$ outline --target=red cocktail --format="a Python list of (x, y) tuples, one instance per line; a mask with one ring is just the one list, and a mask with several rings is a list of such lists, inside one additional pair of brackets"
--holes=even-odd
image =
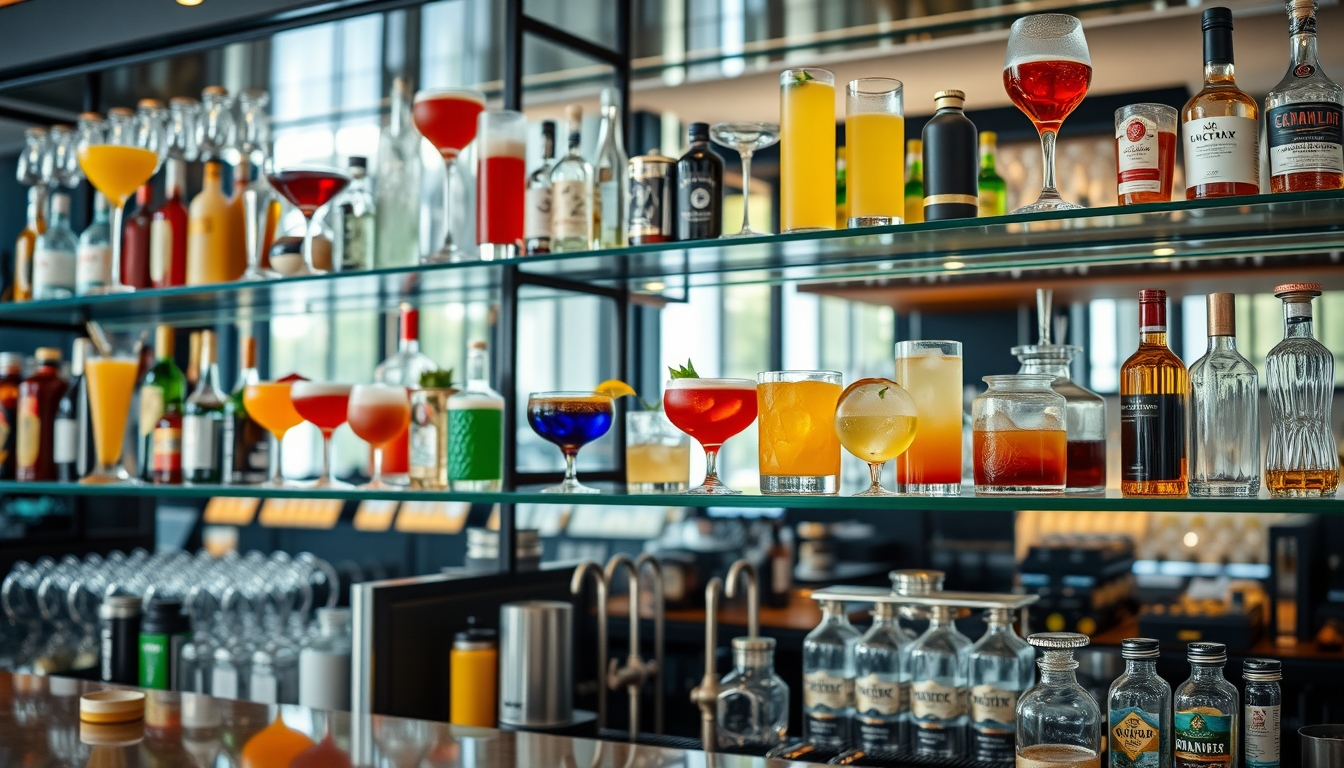
[(409, 394), (405, 387), (389, 385), (374, 384), (370, 385), (357, 385), (351, 388), (347, 413), (348, 423), (354, 433), (374, 449), (374, 462), (373, 475), (369, 483), (360, 487), (374, 489), (384, 489), (394, 487), (382, 482), (382, 453), (384, 447), (408, 429), (410, 417)]
[(757, 417), (756, 382), (746, 379), (718, 379), (684, 378), (667, 381), (664, 397), (664, 409), (669, 420), (677, 427), (700, 443), (706, 454), (706, 477), (703, 485), (687, 492), (693, 494), (737, 494), (741, 492), (725, 487), (718, 479), (716, 465), (717, 453), (726, 440), (746, 429)]
[(312, 247), (314, 234), (313, 223), (314, 214), (348, 186), (351, 181), (347, 175), (334, 169), (314, 167), (295, 167), (267, 174), (267, 180), (274, 189), (299, 209), (306, 219), (306, 224), (303, 248), (304, 265), (296, 274), (322, 274), (326, 271), (313, 268)]
[(1030, 118), (1039, 132), (1049, 131), (1057, 132), (1065, 119), (1081, 102), (1087, 93), (1092, 73), (1091, 66), (1082, 62), (1062, 60), (1045, 60), (1019, 63), (1004, 70), (1003, 79), (1006, 91), (1015, 105)]
[(477, 239), (482, 260), (517, 256), (517, 244), (523, 238), (524, 198), (526, 182), (525, 152), (526, 120), (521, 113), (513, 111), (488, 111), (481, 114), (479, 120), (480, 149), (481, 155), (477, 178)]
[(485, 107), (485, 95), (479, 92), (465, 89), (441, 89), (416, 92), (413, 107), (413, 118), (418, 131), (438, 149), (445, 162), (445, 241), (438, 253), (425, 261), (456, 261), (465, 258), (465, 254), (456, 244), (454, 236), (455, 223), (451, 189), (456, 159), (462, 150), (476, 138), (478, 117)]
[(315, 425), (322, 433), (324, 440), (322, 473), (312, 487), (348, 487), (348, 484), (334, 480), (330, 473), (332, 442), (332, 435), (337, 428), (346, 422), (351, 389), (351, 385), (346, 384), (299, 381), (290, 386), (290, 396), (294, 407), (305, 420)]

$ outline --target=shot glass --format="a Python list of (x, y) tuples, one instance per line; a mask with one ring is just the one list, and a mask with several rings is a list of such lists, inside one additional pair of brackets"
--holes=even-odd
[(1173, 188), (1173, 176), (1176, 156), (1177, 110), (1162, 104), (1143, 103), (1122, 107), (1115, 112), (1116, 156), (1118, 205), (1127, 205), (1143, 203), (1170, 202)]
[(689, 488), (690, 437), (669, 421), (663, 410), (630, 411), (626, 412), (626, 460), (627, 490), (631, 493), (682, 493)]

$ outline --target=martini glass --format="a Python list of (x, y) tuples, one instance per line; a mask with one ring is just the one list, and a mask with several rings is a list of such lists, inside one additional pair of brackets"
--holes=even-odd
[(904, 388), (887, 378), (866, 378), (854, 382), (841, 393), (836, 409), (834, 428), (841, 444), (853, 455), (869, 464), (871, 481), (871, 487), (855, 496), (893, 496), (898, 495), (881, 487), (880, 478), (882, 466), (908, 449), (915, 436), (917, 424), (917, 413), (915, 401)]
[(324, 275), (326, 271), (314, 268), (312, 250), (315, 231), (313, 219), (317, 211), (325, 206), (350, 184), (350, 178), (344, 173), (331, 167), (311, 166), (296, 166), (277, 171), (268, 172), (267, 177), (271, 187), (301, 211), (306, 221), (303, 245), (303, 264), (295, 275)]
[(126, 425), (136, 387), (139, 360), (128, 344), (116, 349), (109, 343), (97, 355), (85, 361), (84, 368), (88, 390), (88, 406), (92, 424), (97, 468), (79, 482), (86, 484), (139, 484), (138, 480), (131, 478), (121, 462), (125, 441)]
[(121, 283), (122, 236), (125, 205), (131, 195), (151, 178), (161, 164), (164, 147), (163, 132), (154, 129), (151, 117), (123, 108), (110, 109), (106, 122), (81, 121), (77, 154), (79, 164), (86, 178), (112, 205), (111, 233), (112, 270), (109, 284), (93, 289), (92, 293), (115, 293), (132, 292), (134, 288)]
[(349, 384), (297, 381), (291, 386), (290, 395), (293, 405), (300, 415), (319, 429), (323, 437), (323, 467), (321, 476), (308, 487), (319, 488), (351, 488), (350, 484), (336, 480), (331, 475), (332, 436), (337, 428), (346, 423), (351, 389)]
[(542, 493), (568, 493), (585, 494), (600, 493), (597, 489), (582, 485), (577, 481), (575, 463), (580, 447), (603, 436), (609, 430), (613, 420), (613, 400), (609, 396), (588, 392), (542, 392), (529, 395), (527, 407), (527, 419), (532, 428), (538, 435), (561, 448), (566, 464), (565, 476), (561, 485), (545, 489)]
[(416, 93), (413, 106), (413, 117), (416, 128), (440, 153), (445, 163), (445, 184), (444, 195), (445, 217), (445, 242), (437, 253), (422, 259), (427, 262), (440, 262), (457, 261), (468, 258), (468, 252), (458, 247), (454, 237), (455, 221), (452, 200), (452, 182), (456, 169), (456, 161), (463, 149), (475, 139), (478, 128), (478, 117), (485, 107), (484, 93), (467, 89), (420, 90)]
[(740, 154), (742, 166), (743, 218), (741, 229), (736, 233), (722, 237), (745, 237), (763, 234), (752, 230), (749, 223), (749, 192), (751, 184), (751, 160), (754, 152), (767, 148), (778, 142), (780, 130), (778, 124), (757, 122), (727, 122), (714, 124), (711, 128), (711, 139), (719, 145), (734, 149)]

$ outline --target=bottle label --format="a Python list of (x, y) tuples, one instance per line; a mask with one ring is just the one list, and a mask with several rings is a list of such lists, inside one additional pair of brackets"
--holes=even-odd
[(1198, 707), (1190, 710), (1177, 711), (1174, 716), (1174, 745), (1175, 768), (1232, 768), (1234, 759), (1233, 738), (1234, 716), (1224, 714), (1212, 707)]
[(187, 415), (182, 417), (181, 438), (181, 468), (188, 472), (201, 470), (208, 471), (215, 467), (215, 420), (207, 416), (195, 415)]
[(1256, 119), (1234, 116), (1200, 118), (1183, 123), (1187, 187), (1218, 183), (1243, 183), (1259, 186), (1258, 124)]
[(111, 251), (109, 246), (101, 245), (88, 245), (80, 244), (77, 253), (76, 276), (76, 288), (79, 293), (85, 293), (94, 288), (105, 286), (110, 283), (110, 271)]
[(1159, 394), (1155, 395), (1121, 395), (1122, 480), (1132, 482), (1163, 481), (1178, 480), (1183, 476), (1186, 456), (1185, 396), (1177, 394)]
[(524, 228), (524, 238), (529, 240), (536, 239), (548, 239), (551, 235), (552, 207), (552, 187), (535, 187), (527, 190), (525, 201)]
[(53, 461), (57, 464), (73, 464), (77, 457), (78, 429), (76, 420), (72, 418), (58, 418), (55, 422), (53, 432)]
[(164, 412), (164, 392), (159, 386), (143, 386), (140, 391), (140, 408), (139, 427), (141, 436), (147, 436), (153, 433)]
[(464, 408), (454, 409), (450, 407), (448, 418), (447, 468), (449, 480), (464, 481), (482, 481), (497, 480), (502, 477), (503, 408)]
[(679, 197), (678, 214), (683, 222), (689, 225), (696, 224), (709, 224), (713, 219), (714, 208), (719, 198), (717, 187), (712, 176), (708, 173), (690, 173), (678, 177)]
[(1139, 193), (1161, 193), (1160, 158), (1158, 127), (1155, 121), (1143, 116), (1133, 116), (1116, 130), (1118, 195), (1125, 195)]
[(140, 633), (139, 670), (139, 687), (155, 690), (172, 690), (177, 662), (186, 639), (186, 635), (178, 634)]
[(552, 237), (558, 239), (586, 239), (590, 237), (592, 223), (591, 214), (589, 210), (590, 186), (582, 181), (561, 180), (553, 183), (553, 200)]
[(182, 467), (181, 436), (181, 429), (170, 427), (156, 427), (153, 431), (153, 467), (156, 472), (173, 472), (180, 471)]
[(68, 251), (38, 248), (34, 256), (33, 279), (33, 289), (36, 296), (42, 296), (45, 290), (55, 288), (73, 291), (75, 283), (76, 254)]
[(1281, 764), (1280, 737), (1280, 706), (1266, 706), (1246, 705), (1245, 710), (1245, 768), (1278, 768)]
[(978, 193), (978, 210), (979, 216), (983, 217), (1000, 215), (1002, 195), (999, 191), (991, 189), (981, 188)]
[(1123, 708), (1110, 710), (1111, 768), (1158, 768), (1161, 757), (1160, 730), (1161, 718), (1159, 713), (1150, 713), (1137, 708)]
[(150, 226), (149, 263), (149, 272), (152, 283), (157, 286), (166, 285), (171, 274), (172, 256), (174, 248), (172, 222), (166, 219), (153, 220)]
[(989, 685), (977, 685), (970, 690), (970, 714), (973, 723), (990, 728), (999, 727), (1011, 731), (1014, 726), (1017, 701), (1017, 692), (999, 689)]
[(911, 709), (914, 719), (921, 724), (956, 719), (965, 715), (967, 709), (964, 689), (941, 684), (933, 680), (913, 682), (911, 697)]
[(1330, 102), (1302, 102), (1274, 107), (1267, 112), (1267, 131), (1271, 177), (1292, 173), (1344, 173), (1344, 106)]
[(869, 717), (859, 715), (855, 717), (856, 735), (861, 748), (865, 750), (878, 750), (899, 748), (902, 744), (900, 721)]
[(850, 718), (839, 714), (830, 713), (823, 711), (804, 711), (804, 740), (810, 743), (822, 745), (834, 745), (838, 746), (849, 742), (850, 738), (849, 730)]
[(38, 398), (24, 392), (19, 399), (16, 447), (17, 465), (20, 470), (32, 470), (36, 467), (40, 450), (42, 426)]
[(897, 681), (883, 678), (875, 673), (859, 678), (855, 681), (855, 696), (856, 708), (859, 713), (886, 716), (896, 715), (903, 711), (902, 686)]
[(844, 710), (854, 705), (855, 697), (855, 681), (851, 678), (845, 678), (833, 675), (825, 671), (816, 671), (804, 674), (804, 706), (809, 709), (824, 707), (833, 710)]

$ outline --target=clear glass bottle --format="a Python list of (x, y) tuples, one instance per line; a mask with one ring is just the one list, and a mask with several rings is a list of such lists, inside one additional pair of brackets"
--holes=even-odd
[(1265, 100), (1267, 136), (1269, 147), (1270, 191), (1276, 193), (1344, 188), (1344, 158), (1341, 154), (1344, 137), (1340, 131), (1344, 113), (1344, 89), (1325, 74), (1318, 59), (1316, 25), (1317, 0), (1290, 0), (1286, 4), (1289, 17), (1291, 42), (1289, 67), (1283, 79), (1270, 92)]
[(996, 762), (1012, 762), (1015, 754), (1015, 715), (1017, 703), (1022, 694), (1035, 683), (1035, 649), (1015, 633), (1012, 623), (1012, 611), (1005, 609), (990, 609), (984, 614), (989, 629), (971, 648), (969, 654), (969, 707), (971, 727), (969, 757), (974, 760)]
[(373, 263), (376, 239), (375, 224), (376, 211), (375, 202), (367, 175), (367, 158), (352, 155), (347, 162), (351, 183), (341, 195), (336, 209), (333, 263), (340, 271), (367, 270)]
[(201, 331), (200, 375), (195, 390), (185, 401), (181, 423), (182, 478), (185, 483), (215, 484), (220, 482), (223, 424), (226, 397), (220, 389), (220, 375), (217, 357), (217, 338), (211, 330)]
[(1244, 762), (1246, 768), (1281, 768), (1281, 713), (1282, 695), (1281, 686), (1282, 674), (1280, 660), (1253, 658), (1243, 661), (1243, 677), (1246, 683)]
[(1121, 652), (1125, 662), (1125, 671), (1111, 684), (1108, 695), (1108, 707), (1110, 768), (1171, 768), (1172, 693), (1170, 685), (1155, 671), (1160, 652), (1158, 640), (1143, 638), (1129, 638), (1122, 641)]
[(543, 139), (542, 162), (528, 177), (525, 201), (524, 224), (524, 246), (526, 255), (547, 254), (551, 249), (551, 221), (553, 212), (551, 174), (555, 156), (555, 122), (549, 120), (542, 122), (542, 135)]
[(111, 247), (108, 203), (103, 193), (94, 191), (94, 220), (79, 237), (75, 278), (75, 294), (82, 295), (109, 284), (110, 279)]
[(855, 646), (855, 715), (853, 741), (857, 747), (866, 751), (881, 750), (899, 751), (905, 748), (909, 740), (909, 682), (901, 677), (901, 653), (915, 640), (911, 634), (899, 626), (895, 617), (895, 605), (891, 603), (876, 603), (872, 613), (873, 623)]
[(489, 384), (489, 352), (485, 341), (476, 341), (471, 344), (468, 356), (465, 390), (448, 397), (448, 479), (451, 490), (486, 492), (499, 490), (502, 479), (503, 414), (506, 401)]
[(850, 623), (841, 602), (826, 601), (821, 604), (823, 615), (821, 623), (805, 638), (803, 646), (803, 739), (810, 744), (843, 748), (851, 744), (851, 731), (855, 702), (855, 647), (861, 635)]
[(1255, 497), (1260, 489), (1260, 435), (1258, 374), (1254, 366), (1238, 352), (1235, 339), (1235, 296), (1231, 293), (1215, 293), (1207, 295), (1208, 352), (1189, 367), (1191, 416), (1189, 492), (1190, 496)]
[(1075, 671), (1079, 667), (1072, 650), (1088, 645), (1090, 641), (1086, 635), (1062, 632), (1032, 634), (1027, 642), (1045, 652), (1037, 663), (1041, 673), (1038, 683), (1019, 699), (1016, 715), (1016, 768), (1100, 768), (1101, 728), (1101, 713), (1096, 701), (1078, 682)]
[(322, 608), (317, 611), (319, 635), (299, 653), (299, 691), (298, 702), (300, 706), (328, 710), (350, 710), (352, 640), (350, 626), (350, 610), (342, 608)]
[(598, 248), (618, 248), (626, 246), (628, 216), (629, 194), (627, 166), (629, 159), (622, 141), (622, 112), (617, 90), (607, 87), (600, 92), (602, 118), (599, 130), (598, 145), (594, 167), (596, 191), (594, 218), (597, 222)]
[(1237, 688), (1224, 678), (1223, 669), (1226, 662), (1226, 646), (1221, 643), (1190, 643), (1187, 648), (1192, 675), (1174, 691), (1173, 702), (1174, 768), (1232, 768), (1237, 765), (1240, 706)]
[(578, 105), (571, 105), (565, 109), (569, 126), (568, 151), (551, 170), (552, 204), (551, 251), (556, 253), (590, 250), (594, 240), (594, 168), (580, 155), (582, 108)]
[(406, 78), (399, 77), (394, 80), (390, 97), (389, 123), (381, 130), (376, 166), (376, 231), (374, 267), (385, 268), (414, 265), (420, 262), (421, 163), (420, 152), (422, 138), (414, 125), (412, 114), (414, 90)]
[(59, 192), (51, 195), (51, 215), (46, 231), (37, 237), (33, 255), (32, 286), (33, 298), (37, 300), (67, 298), (72, 297), (75, 293), (76, 254), (78, 249), (78, 238), (70, 227), (70, 198), (68, 194)]
[[(434, 361), (420, 351), (419, 330), (419, 312), (410, 303), (401, 303), (400, 308), (400, 333), (398, 351), (387, 358), (375, 368), (374, 379), (378, 383), (404, 386), (411, 389), (418, 388), (421, 376), (425, 372), (439, 370)], [(409, 429), (382, 448), (382, 479), (391, 484), (409, 486)]]
[(789, 713), (789, 689), (783, 679), (774, 672), (775, 639), (739, 637), (731, 640), (735, 669), (722, 679), (717, 705), (718, 743), (720, 748), (749, 748), (769, 749), (782, 743), (786, 737)]
[(1313, 336), (1312, 299), (1321, 295), (1322, 285), (1315, 283), (1292, 283), (1277, 286), (1273, 292), (1284, 302), (1285, 338), (1266, 356), (1266, 383), (1271, 415), (1269, 444), (1265, 459), (1265, 481), (1271, 497), (1329, 498), (1334, 496), (1338, 487), (1340, 471), (1338, 452), (1331, 428), (1331, 406), (1334, 389), (1334, 362), (1332, 353)]
[(966, 753), (968, 717), (967, 688), (971, 642), (955, 627), (953, 609), (945, 605), (930, 608), (928, 629), (909, 646), (906, 653), (911, 685), (911, 718), (913, 726), (913, 750), (917, 755), (958, 758)]

